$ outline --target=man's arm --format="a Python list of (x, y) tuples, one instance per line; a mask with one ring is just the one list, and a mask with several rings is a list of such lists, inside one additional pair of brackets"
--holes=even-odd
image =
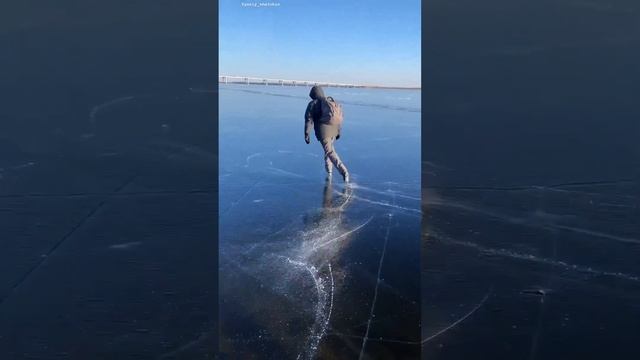
[(305, 132), (304, 130), (305, 137), (305, 141), (308, 145), (310, 142), (310, 134), (313, 129), (313, 107), (315, 102), (311, 101), (308, 105), (305, 114)]

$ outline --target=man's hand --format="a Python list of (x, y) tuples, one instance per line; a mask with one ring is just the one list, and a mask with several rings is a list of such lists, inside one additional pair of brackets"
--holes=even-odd
[(309, 144), (310, 143), (310, 139), (309, 135), (305, 135), (305, 140), (306, 144)]

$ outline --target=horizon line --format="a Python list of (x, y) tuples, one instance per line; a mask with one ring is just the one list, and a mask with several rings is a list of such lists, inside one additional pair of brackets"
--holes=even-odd
[(293, 86), (317, 85), (329, 87), (343, 87), (366, 88), (389, 89), (417, 90), (421, 90), (421, 86), (404, 86), (386, 85), (364, 84), (359, 84), (343, 83), (309, 80), (278, 79), (256, 76), (218, 75), (218, 83), (247, 84)]

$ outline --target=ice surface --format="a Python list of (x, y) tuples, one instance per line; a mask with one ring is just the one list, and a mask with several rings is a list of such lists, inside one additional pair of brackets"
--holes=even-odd
[(0, 120), (0, 359), (212, 359), (217, 342), (217, 266), (216, 262), (217, 172), (217, 95), (210, 93), (194, 94), (188, 87), (215, 87), (216, 69), (210, 63), (217, 55), (212, 30), (216, 3), (210, 2), (170, 4), (147, 0), (132, 2), (78, 2), (62, 0), (56, 4), (41, 2), (34, 7), (16, 3), (1, 7), (3, 43)]
[[(61, 120), (51, 124), (65, 130), (52, 137), (47, 128), (34, 127), (32, 135), (40, 141), (30, 149), (17, 134), (6, 146), (22, 150), (0, 153), (0, 162), (6, 164), (0, 180), (0, 222), (2, 246), (0, 280), (0, 359), (32, 358), (44, 359), (81, 358), (201, 358), (213, 355), (215, 344), (215, 284), (216, 276), (214, 231), (217, 208), (215, 181), (215, 124), (211, 119), (211, 103), (216, 99), (210, 94), (192, 94), (187, 88), (168, 94), (150, 94), (99, 101), (101, 105), (87, 106), (79, 124)], [(162, 124), (172, 124), (170, 131), (163, 130)]]
[(423, 154), (424, 233), (422, 272), (422, 357), (426, 360), (492, 359), (566, 359), (639, 358), (640, 279), (640, 157), (637, 97), (639, 66), (627, 61), (638, 57), (637, 1), (558, 1), (514, 2), (499, 0), (485, 2), (461, 1), (426, 4), (423, 23), (431, 37), (426, 43), (423, 91), (429, 94), (424, 105)]
[(220, 275), (221, 350), (234, 356), (278, 359), (356, 358), (391, 352), (414, 358), (419, 355), (420, 173), (420, 129), (419, 92), (351, 89), (326, 89), (326, 93), (344, 103), (345, 123), (341, 137), (335, 147), (352, 174), (353, 183), (345, 186), (337, 175), (330, 183), (325, 181), (322, 150), (317, 141), (307, 145), (303, 139), (304, 115), (309, 87), (289, 87), (229, 85), (220, 87)]

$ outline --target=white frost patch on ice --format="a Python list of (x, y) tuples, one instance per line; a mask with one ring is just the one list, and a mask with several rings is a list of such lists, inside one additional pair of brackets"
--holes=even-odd
[(32, 167), (37, 163), (33, 162), (26, 162), (28, 163), (21, 164), (17, 166), (13, 167), (13, 169), (18, 170), (18, 169), (22, 169)]
[(305, 176), (295, 173), (291, 172), (281, 169), (273, 167), (269, 167), (271, 168), (267, 168), (273, 173), (276, 174), (281, 175), (298, 178), (305, 178)]
[(138, 246), (142, 244), (141, 242), (137, 241), (135, 242), (130, 242), (126, 243), (116, 244), (109, 246), (110, 249), (117, 250), (127, 250)]
[(258, 152), (259, 153), (254, 153), (247, 156), (245, 160), (245, 164), (244, 167), (249, 167), (249, 161), (256, 157), (264, 155), (262, 153)]
[(90, 112), (89, 119), (92, 124), (95, 124), (96, 120), (96, 117), (99, 112), (109, 107), (122, 103), (135, 99), (134, 98), (133, 96), (124, 96), (126, 97), (121, 97), (114, 99), (108, 101), (93, 107)]

